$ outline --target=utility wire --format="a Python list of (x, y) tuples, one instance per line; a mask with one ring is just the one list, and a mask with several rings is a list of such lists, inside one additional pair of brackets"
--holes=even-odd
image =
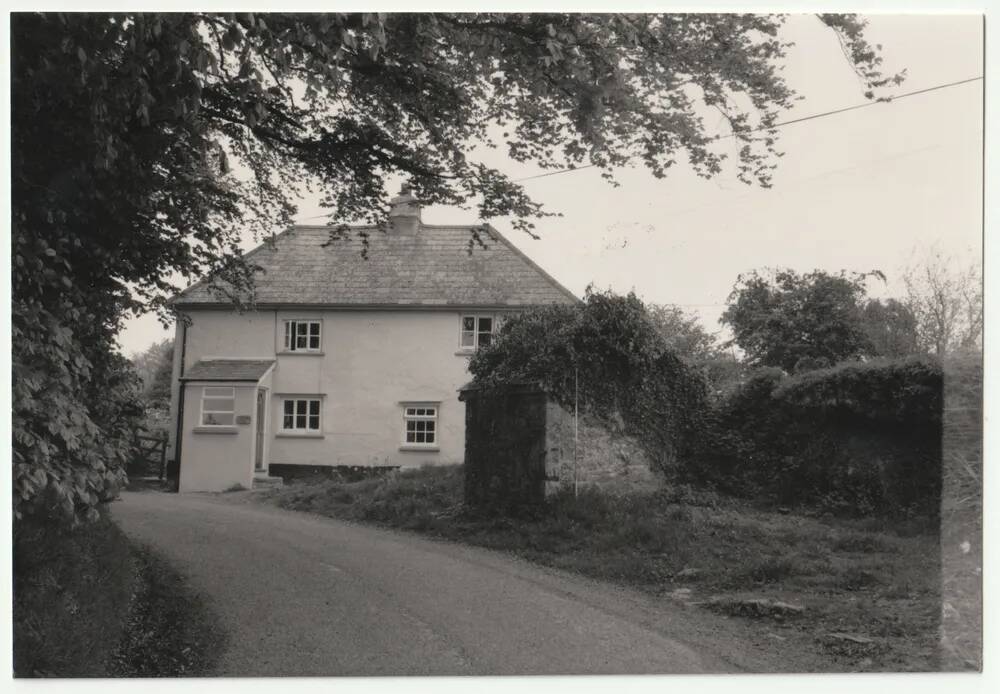
[[(765, 130), (770, 130), (789, 125), (830, 116), (883, 104), (890, 104), (895, 101), (914, 96), (983, 80), (983, 76), (977, 76), (904, 93), (847, 107), (819, 113), (777, 123), (771, 126), (746, 131), (748, 134)], [(520, 182), (573, 172), (595, 167), (594, 163), (581, 166), (543, 173), (512, 180), (512, 182)], [(330, 215), (319, 215), (298, 220), (296, 221), (305, 221), (327, 217)], [(715, 136), (715, 140), (734, 137), (735, 133)]]
[[(970, 78), (934, 86), (864, 103), (807, 116), (777, 123), (769, 127), (763, 127), (746, 131), (746, 134), (779, 128), (787, 125), (794, 124), (882, 104), (888, 104), (900, 99), (931, 92), (964, 84), (982, 80), (982, 76)], [(512, 182), (521, 182), (595, 167), (594, 163), (581, 166), (549, 172), (516, 179)], [(715, 136), (715, 140), (734, 137), (735, 133)]]

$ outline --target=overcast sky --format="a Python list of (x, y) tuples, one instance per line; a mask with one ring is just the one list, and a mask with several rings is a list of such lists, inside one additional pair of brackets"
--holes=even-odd
[[(593, 168), (526, 181), (526, 189), (540, 203), (564, 216), (539, 222), (540, 241), (511, 230), (508, 219), (490, 220), (515, 244), (574, 292), (581, 295), (588, 284), (621, 292), (633, 290), (647, 301), (680, 305), (699, 314), (708, 330), (719, 331), (718, 318), (737, 274), (759, 268), (781, 266), (800, 270), (883, 270), (889, 285), (870, 287), (876, 296), (900, 294), (899, 271), (913, 251), (936, 244), (945, 251), (979, 261), (982, 232), (982, 80), (853, 111), (781, 127), (780, 147), (784, 152), (771, 189), (750, 188), (737, 181), (731, 170), (707, 182), (680, 168), (660, 181), (641, 168), (619, 172), (620, 188), (611, 188)], [(886, 72), (907, 68), (908, 79), (891, 93), (903, 93), (982, 75), (982, 21), (980, 16), (885, 15), (870, 17), (869, 41), (883, 44)], [(798, 44), (789, 51), (785, 77), (804, 98), (782, 121), (864, 103), (862, 88), (840, 50), (835, 35), (812, 15), (790, 17), (786, 36)], [(149, 315), (129, 322), (120, 338), (123, 351), (128, 355), (170, 335)], [(433, 207), (423, 210), (425, 223), (462, 224), (477, 222), (472, 211)], [(315, 225), (323, 211), (314, 200), (302, 200), (299, 219)], [(530, 176), (538, 171), (496, 158), (489, 162), (514, 176)]]

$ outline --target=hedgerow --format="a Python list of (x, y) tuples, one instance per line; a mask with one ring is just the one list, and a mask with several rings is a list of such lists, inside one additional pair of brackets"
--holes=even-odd
[(940, 364), (926, 357), (846, 363), (789, 377), (777, 369), (760, 370), (710, 413), (710, 434), (704, 438), (698, 465), (685, 466), (682, 471), (693, 480), (709, 482), (732, 493), (755, 494), (783, 504), (814, 504), (839, 513), (867, 515), (874, 513), (936, 515), (940, 496), (941, 473), (942, 371)]

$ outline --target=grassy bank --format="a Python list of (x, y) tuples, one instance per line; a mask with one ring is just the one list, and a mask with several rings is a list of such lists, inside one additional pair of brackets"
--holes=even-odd
[[(940, 568), (937, 536), (908, 524), (893, 526), (877, 521), (843, 521), (761, 511), (721, 496), (688, 490), (616, 497), (594, 493), (557, 497), (544, 512), (515, 518), (473, 515), (462, 509), (462, 467), (438, 467), (404, 472), (390, 477), (350, 483), (331, 481), (295, 484), (260, 496), (282, 507), (350, 520), (374, 523), (509, 552), (535, 562), (634, 587), (653, 594), (741, 618), (757, 620), (777, 640), (808, 640), (829, 670), (934, 670), (939, 668)], [(801, 612), (779, 606), (784, 603), (803, 608)]]
[(172, 676), (208, 673), (221, 648), (222, 636), (216, 619), (169, 565), (146, 549), (133, 546), (105, 512), (98, 521), (71, 529), (54, 522), (18, 521), (14, 541), (14, 601), (13, 606), (14, 670), (16, 677), (119, 677)]

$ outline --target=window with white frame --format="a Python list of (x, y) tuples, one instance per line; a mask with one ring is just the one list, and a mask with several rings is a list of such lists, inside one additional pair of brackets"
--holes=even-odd
[(283, 398), (282, 415), (282, 430), (288, 432), (309, 432), (318, 433), (321, 427), (320, 420), (321, 400), (317, 398)]
[(321, 321), (287, 320), (284, 324), (284, 350), (293, 352), (300, 351), (304, 352), (319, 351), (321, 347)]
[(201, 426), (233, 426), (235, 422), (235, 387), (204, 386), (201, 403)]
[(420, 445), (437, 446), (437, 440), (438, 403), (408, 403), (403, 405), (404, 419), (404, 437), (403, 441), (405, 445), (422, 446)]
[(490, 344), (499, 330), (502, 318), (494, 315), (464, 315), (461, 319), (461, 326), (460, 345), (461, 349), (471, 351)]

